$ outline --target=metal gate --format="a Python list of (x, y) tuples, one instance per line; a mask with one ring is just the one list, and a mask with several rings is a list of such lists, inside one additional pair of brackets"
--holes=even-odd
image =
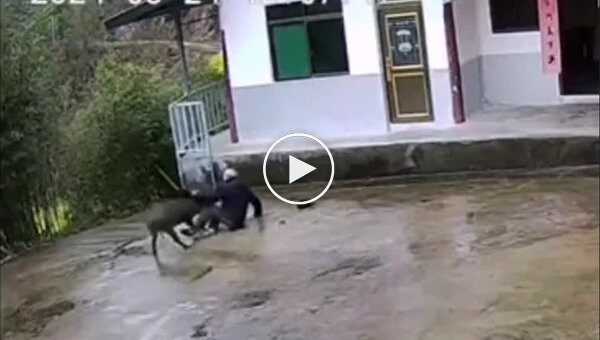
[(203, 101), (190, 101), (173, 103), (169, 107), (169, 114), (172, 133), (175, 149), (181, 188), (190, 189), (192, 180), (198, 184), (208, 184), (213, 188), (216, 184), (216, 180), (213, 165), (213, 156), (211, 146), (209, 128), (207, 121)]

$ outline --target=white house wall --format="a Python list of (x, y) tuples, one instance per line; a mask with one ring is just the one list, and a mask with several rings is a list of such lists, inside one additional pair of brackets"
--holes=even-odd
[(461, 76), (464, 104), (466, 113), (475, 112), (482, 109), (483, 103), (481, 52), (480, 42), (478, 28), (479, 28), (477, 6), (478, 0), (455, 0), (453, 4), (453, 10), (458, 54), (461, 72)]
[(273, 80), (270, 51), (264, 6), (257, 4), (252, 4), (252, 0), (229, 0), (220, 2), (220, 16), (221, 26), (225, 31), (229, 72), (231, 85), (233, 88), (271, 84)]
[(382, 75), (381, 61), (380, 47), (377, 39), (378, 35), (378, 26), (375, 11), (372, 5), (367, 1), (346, 1), (343, 6), (344, 22), (350, 72), (351, 75), (366, 75), (371, 74)]
[(530, 32), (493, 34), (488, 0), (479, 0), (478, 14), (480, 24), (479, 29), (481, 46), (484, 94), (484, 98), (491, 102), (506, 104), (544, 105), (558, 103), (560, 98), (557, 77), (556, 75), (545, 75), (542, 71), (541, 40), (540, 32)]
[(482, 0), (453, 0), (453, 6), (454, 20), (455, 24), (457, 45), (459, 56), (459, 61), (463, 64), (480, 57), (481, 54), (480, 39), (478, 16), (477, 2)]
[[(238, 133), (241, 142), (269, 142), (291, 132), (303, 132), (312, 134), (324, 140), (338, 138), (386, 134), (390, 129), (386, 100), (378, 34), (377, 16), (371, 0), (345, 1), (343, 8), (349, 70), (348, 75), (279, 82), (274, 81), (271, 59), (264, 1), (240, 0), (221, 1), (220, 14), (228, 50), (228, 59)], [(442, 0), (424, 0), (423, 4), (435, 124), (440, 126), (453, 125), (449, 76), (445, 39)]]
[(454, 126), (453, 105), (448, 59), (448, 54), (446, 42), (445, 25), (443, 6), (443, 0), (423, 0), (422, 2), (427, 52), (432, 100), (435, 121), (435, 125), (439, 127), (447, 127)]
[(539, 32), (493, 33), (488, 0), (454, 0), (454, 13), (457, 30), (457, 37), (463, 82), (463, 88), (466, 109), (471, 112), (480, 109), (483, 103), (518, 105), (540, 105), (555, 104), (560, 102), (558, 79), (556, 75), (545, 75), (542, 71), (541, 40)]

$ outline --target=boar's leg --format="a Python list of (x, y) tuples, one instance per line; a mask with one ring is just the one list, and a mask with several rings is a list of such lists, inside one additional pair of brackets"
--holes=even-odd
[(174, 229), (169, 229), (171, 230), (166, 231), (174, 241), (181, 246), (185, 250), (189, 248), (189, 246), (183, 243), (177, 234)]
[(154, 231), (152, 233), (152, 242), (151, 240), (152, 248), (152, 252), (155, 257), (157, 256), (157, 242), (158, 232)]

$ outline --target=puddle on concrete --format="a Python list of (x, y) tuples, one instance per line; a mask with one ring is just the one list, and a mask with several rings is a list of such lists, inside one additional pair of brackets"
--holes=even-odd
[(49, 305), (33, 307), (30, 301), (27, 301), (15, 311), (5, 316), (3, 324), (3, 332), (10, 334), (13, 333), (24, 333), (34, 336), (38, 335), (53, 318), (58, 317), (74, 309), (75, 307), (75, 303), (69, 300), (60, 300)]
[(273, 294), (273, 290), (256, 290), (242, 293), (237, 295), (234, 299), (232, 306), (232, 308), (237, 309), (253, 308), (256, 307), (261, 306), (268, 302), (271, 298)]
[(346, 276), (356, 275), (360, 275), (382, 265), (381, 260), (377, 257), (373, 257), (368, 256), (364, 257), (355, 257), (346, 259), (339, 262), (339, 263), (332, 267), (322, 271), (314, 275), (313, 279), (324, 277), (341, 272)]
[(206, 252), (207, 257), (215, 257), (223, 261), (227, 261), (229, 260), (237, 262), (251, 262), (257, 260), (258, 256), (256, 254), (246, 253), (241, 253), (236, 251), (221, 249), (211, 249)]
[[(233, 233), (224, 233), (195, 243), (189, 251), (183, 251), (166, 237), (159, 240), (160, 261), (156, 263), (149, 251), (149, 239), (124, 246), (117, 257), (97, 260), (78, 268), (70, 261), (65, 265), (48, 254), (43, 261), (19, 260), (2, 269), (3, 310), (14, 311), (29, 297), (28, 310), (19, 314), (21, 327), (11, 328), (25, 339), (33, 327), (44, 339), (181, 339), (193, 337), (201, 339), (358, 339), (397, 340), (399, 335), (408, 340), (597, 339), (599, 311), (598, 218), (599, 213), (598, 178), (583, 178), (505, 180), (420, 184), (333, 190), (310, 209), (300, 210), (265, 196), (265, 228), (262, 233), (251, 218), (248, 229)], [(59, 247), (53, 253), (69, 252), (71, 258), (85, 257), (85, 248)], [(69, 305), (64, 301), (89, 301), (83, 305)], [(66, 287), (59, 290), (43, 290), (45, 286)], [(57, 274), (72, 273), (67, 279)]]
[(190, 336), (190, 338), (198, 339), (199, 338), (204, 338), (208, 337), (209, 334), (207, 328), (205, 323), (194, 326), (193, 331), (193, 332)]
[(151, 251), (144, 246), (141, 245), (137, 246), (125, 247), (114, 253), (116, 257), (121, 256), (131, 256), (138, 257), (151, 255)]
[(539, 340), (537, 339), (550, 340), (583, 339), (588, 338), (593, 334), (579, 334), (575, 331), (563, 330), (557, 329), (555, 322), (544, 320), (533, 320), (513, 325), (505, 329), (497, 330), (488, 335), (483, 338), (485, 340)]
[(192, 272), (193, 274), (191, 278), (192, 281), (196, 281), (202, 278), (208, 274), (213, 270), (213, 267), (211, 266), (199, 266)]

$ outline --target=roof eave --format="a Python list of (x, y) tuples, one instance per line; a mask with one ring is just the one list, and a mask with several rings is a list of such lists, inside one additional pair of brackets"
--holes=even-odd
[(199, 0), (199, 4), (189, 4), (184, 0), (161, 0), (157, 5), (152, 5), (146, 2), (128, 8), (120, 12), (104, 21), (104, 25), (107, 30), (110, 30), (136, 22), (153, 18), (181, 11), (185, 9), (206, 5), (214, 1)]

